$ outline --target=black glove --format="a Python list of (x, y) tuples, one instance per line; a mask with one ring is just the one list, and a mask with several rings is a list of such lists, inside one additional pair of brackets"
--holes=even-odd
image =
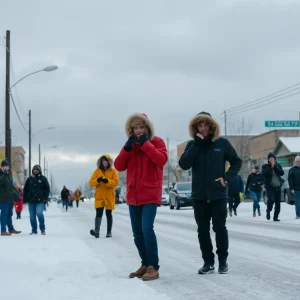
[(108, 183), (108, 179), (107, 178), (103, 178), (105, 179), (102, 179), (102, 182), (106, 184)]
[(141, 145), (142, 145), (147, 141), (149, 140), (147, 136), (147, 135), (144, 134), (140, 136), (138, 140)]
[(196, 135), (194, 139), (194, 142), (196, 146), (201, 147), (203, 144), (203, 139), (202, 139)]
[(102, 175), (101, 177), (97, 178), (97, 182), (99, 183), (103, 181)]
[(131, 135), (126, 143), (126, 144), (124, 148), (125, 151), (130, 152), (132, 149), (132, 145), (137, 141), (137, 137), (135, 135)]

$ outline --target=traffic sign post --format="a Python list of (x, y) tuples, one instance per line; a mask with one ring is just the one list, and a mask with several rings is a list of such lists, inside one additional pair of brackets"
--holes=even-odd
[(265, 127), (283, 127), (287, 128), (289, 127), (291, 128), (300, 127), (300, 120), (283, 120), (281, 121), (265, 121)]

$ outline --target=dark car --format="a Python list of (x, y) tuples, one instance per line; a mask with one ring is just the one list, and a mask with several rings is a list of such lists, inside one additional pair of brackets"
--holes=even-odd
[[(291, 168), (292, 167), (283, 167), (284, 173), (285, 174), (281, 177), (283, 181), (281, 188), (281, 202), (286, 202), (287, 204), (294, 205), (294, 196), (291, 192), (289, 186), (288, 179), (288, 175)], [(264, 203), (267, 204), (267, 198), (268, 200), (267, 194), (265, 188), (263, 191), (263, 195)]]
[(171, 190), (169, 196), (169, 205), (170, 209), (174, 209), (175, 206), (177, 211), (178, 210), (182, 207), (188, 207), (193, 205), (193, 203), (191, 197), (191, 192), (192, 186), (191, 182), (180, 182), (175, 184), (174, 189)]

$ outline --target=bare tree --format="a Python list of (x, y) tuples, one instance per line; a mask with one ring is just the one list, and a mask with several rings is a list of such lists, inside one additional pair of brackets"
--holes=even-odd
[(169, 153), (169, 171), (171, 175), (170, 178), (171, 183), (174, 179), (178, 182), (178, 176), (177, 172), (178, 164), (176, 155), (175, 150), (171, 150)]

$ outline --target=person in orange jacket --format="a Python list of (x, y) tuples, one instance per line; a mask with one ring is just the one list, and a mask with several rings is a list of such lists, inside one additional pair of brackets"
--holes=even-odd
[(81, 198), (82, 193), (81, 192), (79, 188), (77, 188), (74, 193), (74, 199), (76, 202), (77, 209), (79, 206), (79, 202)]
[(113, 167), (113, 161), (109, 154), (104, 154), (98, 159), (97, 164), (98, 168), (94, 172), (91, 177), (89, 183), (91, 187), (96, 187), (95, 194), (95, 201), (94, 206), (96, 210), (95, 224), (95, 228), (90, 230), (90, 234), (96, 238), (99, 238), (100, 234), (99, 235), (101, 225), (104, 207), (106, 211), (107, 225), (107, 233), (106, 237), (108, 238), (112, 237), (112, 229), (113, 221), (112, 212), (115, 208), (115, 189), (119, 183), (119, 178), (118, 173)]
[(15, 210), (17, 217), (16, 219), (21, 219), (21, 213), (23, 209), (23, 191), (19, 186), (15, 180), (13, 182), (15, 187), (19, 192), (20, 193), (20, 197), (19, 201), (15, 202), (14, 201)]

